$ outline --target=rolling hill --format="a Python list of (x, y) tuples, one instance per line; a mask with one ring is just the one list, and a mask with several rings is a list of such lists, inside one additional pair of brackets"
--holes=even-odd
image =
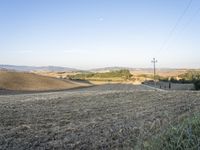
[(38, 67), (34, 66), (24, 66), (8, 65), (0, 65), (0, 69), (3, 70), (1, 69), (12, 70), (25, 72), (38, 71), (53, 71), (58, 72), (63, 71), (67, 72), (78, 71), (77, 69), (65, 67), (55, 66), (42, 66)]
[(54, 78), (42, 76), (32, 73), (21, 72), (7, 71), (0, 71), (0, 89), (5, 90), (25, 91), (40, 91), (57, 90), (61, 90), (75, 88), (86, 86), (89, 86), (89, 84), (82, 83), (69, 81), (70, 80), (62, 80)]

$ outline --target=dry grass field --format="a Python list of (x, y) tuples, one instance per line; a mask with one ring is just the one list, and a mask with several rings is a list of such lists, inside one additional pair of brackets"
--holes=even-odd
[(41, 76), (33, 73), (18, 72), (6, 71), (0, 71), (0, 89), (6, 90), (23, 91), (37, 91), (56, 90), (60, 90), (74, 88), (85, 86), (89, 86), (89, 84), (80, 83), (78, 82), (74, 82), (67, 80), (62, 80), (50, 77)]
[(0, 149), (16, 149), (20, 150), (31, 149), (113, 149), (143, 149), (148, 144), (148, 140), (159, 132), (163, 130), (171, 124), (173, 124), (182, 120), (186, 117), (200, 110), (200, 92), (184, 91), (156, 91), (153, 89), (143, 85), (115, 84), (108, 84), (82, 89), (58, 92), (54, 92), (31, 94), (9, 95), (0, 96)]
[(33, 73), (43, 76), (51, 77), (56, 78), (65, 78), (69, 75), (74, 75), (80, 73), (78, 72), (59, 72), (51, 71), (53, 72), (47, 71), (34, 71)]

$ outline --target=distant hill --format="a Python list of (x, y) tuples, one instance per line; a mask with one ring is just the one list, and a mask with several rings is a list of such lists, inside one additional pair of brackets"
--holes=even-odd
[(25, 91), (40, 91), (55, 90), (59, 90), (75, 88), (85, 86), (89, 86), (89, 84), (85, 84), (77, 82), (73, 82), (68, 80), (62, 80), (54, 78), (42, 76), (32, 73), (19, 72), (7, 71), (0, 71), (0, 89), (2, 90), (6, 90)]
[[(123, 67), (105, 67), (103, 68), (97, 68), (89, 70), (89, 71), (94, 72), (105, 72), (114, 71), (118, 70), (127, 69), (131, 71), (146, 71), (144, 72), (148, 71), (146, 72), (151, 71), (152, 71), (153, 68), (137, 68)], [(171, 71), (178, 70), (180, 69), (170, 68), (160, 68), (156, 70), (163, 71)]]
[(0, 65), (0, 70), (12, 70), (25, 72), (36, 71), (51, 71), (60, 72), (64, 71), (67, 72), (78, 71), (77, 69), (65, 67), (53, 66), (43, 66), (39, 67), (31, 66), (24, 66), (8, 65)]
[[(152, 72), (153, 68), (140, 68), (122, 67), (112, 67), (96, 68), (88, 70), (83, 70), (72, 68), (67, 67), (53, 66), (38, 66), (40, 67), (32, 66), (25, 66), (7, 65), (0, 65), (0, 70), (9, 70), (13, 71), (30, 72), (44, 71), (49, 72), (105, 72), (114, 71), (118, 70), (127, 69), (133, 72), (135, 71), (148, 72)], [(186, 69), (166, 68), (157, 68), (157, 71), (161, 72), (176, 71), (182, 71), (189, 70), (191, 69)]]

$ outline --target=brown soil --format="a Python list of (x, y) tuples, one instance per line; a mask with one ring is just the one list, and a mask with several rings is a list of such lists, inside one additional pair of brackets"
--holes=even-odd
[(15, 95), (0, 96), (0, 149), (80, 149), (141, 149), (145, 145), (145, 141), (150, 138), (158, 132), (161, 131), (171, 124), (181, 120), (192, 113), (198, 112), (200, 109), (200, 92), (178, 91), (157, 91), (142, 85), (135, 85), (111, 84), (109, 85), (104, 85), (83, 89), (59, 92)]

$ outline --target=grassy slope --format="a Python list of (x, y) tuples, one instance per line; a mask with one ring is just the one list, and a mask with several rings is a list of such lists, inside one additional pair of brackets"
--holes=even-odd
[(60, 80), (55, 78), (46, 77), (38, 75), (32, 73), (16, 72), (0, 71), (0, 89), (14, 90), (25, 91), (38, 91), (53, 90), (57, 90), (74, 88), (82, 86), (84, 86), (84, 84), (80, 84), (75, 82), (65, 81)]
[(200, 141), (199, 143), (200, 137), (200, 117), (199, 115), (195, 115), (194, 117), (186, 119), (185, 121), (181, 122), (177, 125), (176, 126), (172, 126), (168, 129), (167, 129), (150, 142), (150, 144), (145, 148), (148, 150), (186, 150), (190, 149), (191, 150), (195, 150), (200, 148)]

